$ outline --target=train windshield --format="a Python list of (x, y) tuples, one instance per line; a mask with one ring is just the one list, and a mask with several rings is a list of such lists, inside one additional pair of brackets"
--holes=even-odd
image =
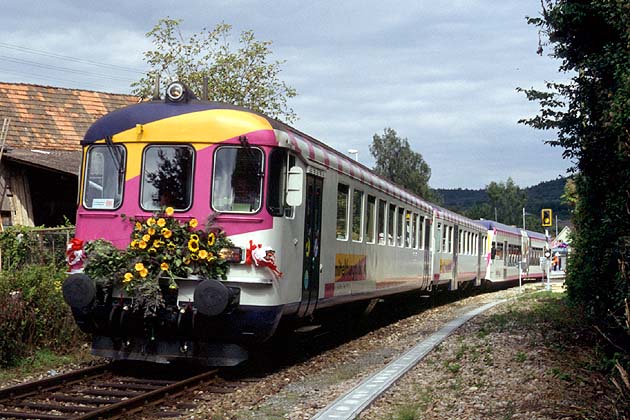
[(120, 145), (94, 145), (89, 148), (86, 157), (85, 179), (83, 190), (83, 206), (88, 209), (101, 210), (113, 209), (118, 208), (121, 204), (122, 200), (124, 177), (124, 168), (119, 166), (124, 164), (125, 160), (125, 148)]
[(189, 146), (151, 146), (146, 148), (144, 152), (141, 191), (141, 203), (143, 209), (151, 211), (170, 206), (177, 210), (186, 210), (191, 207), (192, 197), (193, 173), (193, 148)]
[(224, 212), (252, 213), (259, 212), (261, 205), (263, 168), (263, 152), (259, 149), (248, 147), (237, 147), (225, 146), (217, 149), (214, 161), (214, 172), (212, 188), (212, 207), (215, 211)]

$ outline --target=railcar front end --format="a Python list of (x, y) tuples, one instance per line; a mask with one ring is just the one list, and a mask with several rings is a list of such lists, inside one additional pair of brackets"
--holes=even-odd
[[(302, 240), (302, 215), (287, 203), (287, 195), (302, 196), (302, 172), (289, 150), (278, 143), (274, 129), (265, 117), (232, 106), (166, 95), (166, 100), (136, 104), (104, 116), (89, 129), (82, 143), (84, 153), (75, 243), (96, 243), (103, 240), (124, 253), (127, 266), (116, 266), (123, 258), (107, 245), (102, 264), (94, 275), (98, 259), (88, 252), (87, 265), (93, 268), (82, 273), (83, 250), (77, 246), (74, 271), (64, 283), (63, 292), (80, 327), (93, 336), (93, 353), (115, 359), (135, 359), (159, 362), (187, 359), (214, 365), (235, 365), (247, 357), (246, 346), (266, 340), (274, 333), (287, 302), (299, 300), (299, 289), (284, 278), (298, 278), (301, 268), (282, 262), (301, 260), (301, 251), (294, 245)], [(229, 272), (223, 279), (203, 275), (213, 263), (229, 263)], [(231, 245), (219, 249), (214, 243), (222, 235)], [(181, 246), (175, 246), (177, 234), (186, 236)], [(288, 183), (298, 187), (287, 193)], [(171, 92), (189, 94), (184, 88)]]

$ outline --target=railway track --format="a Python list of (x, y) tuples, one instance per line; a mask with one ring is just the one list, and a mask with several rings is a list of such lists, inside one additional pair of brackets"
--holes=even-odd
[[(141, 367), (115, 363), (87, 368), (56, 376), (11, 387), (0, 390), (0, 418), (15, 419), (82, 419), (117, 418), (153, 408), (152, 417), (174, 417), (184, 414), (179, 411), (161, 411), (153, 407), (164, 404), (175, 405), (175, 398), (185, 393), (189, 395), (196, 387), (209, 386), (216, 392), (230, 392), (237, 387), (218, 381), (217, 369), (185, 373), (186, 369), (179, 369), (178, 373), (172, 369), (156, 372), (155, 367), (150, 371)], [(220, 385), (212, 386), (215, 381)]]

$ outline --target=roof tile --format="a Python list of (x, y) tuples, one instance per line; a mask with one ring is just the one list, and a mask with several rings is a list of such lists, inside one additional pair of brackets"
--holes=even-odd
[(6, 146), (21, 149), (80, 150), (80, 141), (91, 124), (105, 114), (119, 108), (138, 102), (138, 98), (134, 96), (27, 84), (0, 83), (0, 122), (7, 117), (11, 118)]

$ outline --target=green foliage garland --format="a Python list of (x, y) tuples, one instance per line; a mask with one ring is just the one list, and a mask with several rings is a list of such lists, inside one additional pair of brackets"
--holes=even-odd
[(176, 278), (185, 278), (192, 275), (200, 278), (219, 279), (226, 279), (229, 268), (229, 264), (222, 254), (222, 250), (234, 246), (222, 231), (213, 227), (213, 220), (209, 218), (205, 229), (197, 229), (198, 221), (193, 218), (186, 222), (173, 217), (174, 210), (169, 207), (146, 219), (128, 218), (134, 226), (127, 250), (118, 250), (109, 242), (102, 240), (92, 241), (85, 246), (88, 257), (84, 272), (110, 290), (115, 287), (121, 287), (127, 295), (133, 298), (134, 309), (142, 309), (147, 317), (153, 316), (164, 304), (162, 288), (167, 287), (173, 289), (177, 288)]

